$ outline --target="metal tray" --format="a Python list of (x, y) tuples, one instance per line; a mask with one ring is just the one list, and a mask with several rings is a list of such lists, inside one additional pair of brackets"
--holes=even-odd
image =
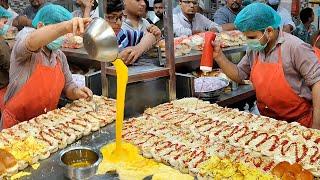
[(226, 80), (222, 78), (220, 78), (228, 83), (228, 84), (226, 87), (213, 91), (207, 92), (203, 92), (199, 93), (195, 92), (194, 85), (194, 81), (197, 77), (191, 74), (188, 74), (176, 73), (177, 79), (177, 96), (178, 98), (191, 97), (196, 97), (203, 100), (211, 100), (215, 99), (223, 92), (225, 88), (229, 85), (229, 81)]

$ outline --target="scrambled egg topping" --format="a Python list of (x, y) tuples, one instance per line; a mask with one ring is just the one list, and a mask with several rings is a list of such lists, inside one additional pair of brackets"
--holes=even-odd
[(22, 177), (31, 175), (32, 174), (28, 172), (24, 172), (22, 171), (18, 173), (10, 177), (12, 178), (9, 179), (14, 180), (16, 180), (22, 178)]
[(36, 163), (30, 166), (35, 170), (37, 170), (39, 168), (40, 164), (41, 163)]
[(218, 180), (222, 179), (243, 180), (271, 180), (275, 178), (270, 174), (268, 174), (256, 168), (249, 167), (241, 163), (235, 163), (228, 159), (220, 159), (219, 157), (213, 156), (208, 160), (204, 162), (200, 165), (200, 174), (205, 177), (209, 179), (214, 179)]
[(41, 142), (37, 141), (34, 137), (31, 136), (24, 140), (17, 140), (12, 143), (11, 142), (11, 146), (6, 148), (6, 150), (12, 154), (17, 160), (23, 160), (29, 162), (29, 164), (32, 164), (33, 162), (34, 157), (35, 157), (45, 152), (45, 145)]
[(152, 174), (154, 180), (166, 180), (170, 179), (193, 180), (194, 178), (189, 175), (180, 173), (179, 171), (150, 159), (147, 159), (139, 155), (139, 149), (133, 145), (128, 143), (122, 143), (122, 151), (120, 154), (114, 152), (116, 147), (114, 142), (101, 148), (101, 151), (103, 155), (103, 161), (100, 163), (97, 174), (105, 174), (106, 172), (110, 172), (115, 171), (119, 174), (119, 178), (122, 180), (126, 179), (135, 180), (140, 180)]

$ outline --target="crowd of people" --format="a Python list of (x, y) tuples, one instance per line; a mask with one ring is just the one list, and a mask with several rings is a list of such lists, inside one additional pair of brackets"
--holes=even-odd
[[(238, 0), (226, 0), (226, 4), (215, 12), (212, 20), (204, 15), (205, 7), (203, 0), (178, 0), (178, 6), (173, 9), (173, 29), (175, 37), (186, 36), (208, 31), (220, 32), (234, 30), (240, 30), (247, 38), (248, 51), (239, 64), (235, 65), (228, 60), (221, 50), (219, 42), (212, 42), (214, 58), (225, 74), (234, 81), (241, 83), (245, 80), (250, 79), (256, 91), (258, 108), (261, 114), (278, 119), (289, 121), (296, 121), (308, 127), (320, 128), (320, 68), (319, 61), (320, 49), (319, 32), (313, 24), (315, 14), (311, 8), (302, 9), (300, 15), (300, 24), (295, 25), (288, 10), (280, 6), (281, 0), (268, 0), (264, 3)], [(77, 9), (71, 12), (59, 5), (47, 3), (43, 0), (30, 0), (30, 5), (24, 9), (21, 14), (16, 13), (11, 9), (7, 0), (0, 0), (0, 74), (1, 120), (0, 129), (10, 127), (15, 124), (29, 119), (56, 108), (61, 94), (72, 100), (83, 98), (89, 99), (93, 96), (91, 90), (85, 87), (77, 87), (73, 81), (66, 57), (60, 49), (63, 42), (63, 36), (69, 33), (81, 36), (91, 19), (99, 16), (98, 0), (72, 0)], [(104, 18), (111, 26), (117, 35), (120, 52), (119, 56), (128, 65), (133, 64), (145, 52), (151, 48), (164, 36), (164, 2), (160, 0), (154, 0), (152, 3), (146, 0), (110, 0), (107, 4)], [(15, 44), (11, 50), (3, 37), (11, 27), (16, 27), (19, 31), (15, 39)]]

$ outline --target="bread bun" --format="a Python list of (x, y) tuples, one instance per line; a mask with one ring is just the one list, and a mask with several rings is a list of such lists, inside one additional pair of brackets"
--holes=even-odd
[(303, 168), (300, 164), (296, 163), (295, 163), (290, 166), (289, 167), (287, 170), (289, 172), (295, 173), (293, 174), (296, 176), (302, 172)]
[(1, 177), (6, 173), (6, 169), (5, 165), (1, 162), (0, 163), (0, 177)]
[[(18, 166), (17, 161), (13, 155), (5, 150), (1, 149), (0, 150), (0, 165), (1, 163), (4, 167), (5, 172), (7, 175), (11, 175), (17, 172), (18, 172)], [(0, 173), (0, 174), (4, 174), (2, 173), (1, 172), (3, 171), (3, 167), (0, 167)]]
[(296, 179), (293, 173), (291, 172), (285, 172), (282, 177), (281, 180), (295, 180)]
[(272, 170), (272, 174), (273, 174), (278, 177), (281, 178), (289, 167), (291, 166), (289, 162), (285, 161), (283, 162), (281, 162), (276, 165)]
[(296, 180), (313, 180), (314, 178), (312, 174), (312, 173), (307, 170), (303, 170), (301, 173), (296, 176)]
[(7, 169), (8, 169), (16, 165), (17, 163), (17, 162), (13, 155), (8, 152), (4, 150), (0, 149), (0, 161), (4, 164)]

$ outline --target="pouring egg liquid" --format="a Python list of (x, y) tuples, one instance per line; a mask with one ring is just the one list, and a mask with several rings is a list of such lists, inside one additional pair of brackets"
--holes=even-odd
[(121, 138), (122, 140), (122, 130), (124, 115), (125, 100), (126, 88), (128, 80), (128, 69), (121, 59), (116, 59), (113, 63), (116, 69), (117, 79), (117, 87), (116, 108), (116, 146), (114, 152), (113, 151), (114, 156), (113, 158), (115, 161), (120, 160), (121, 156), (125, 156), (125, 149), (123, 149), (121, 145), (122, 145)]

